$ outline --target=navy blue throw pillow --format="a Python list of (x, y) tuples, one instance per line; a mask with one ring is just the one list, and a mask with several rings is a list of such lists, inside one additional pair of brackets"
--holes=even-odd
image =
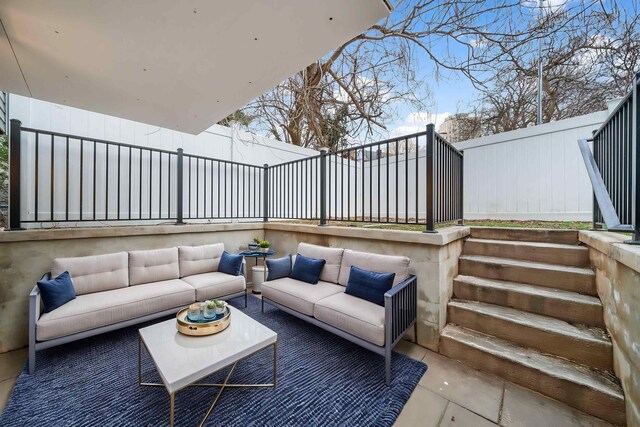
[(291, 271), (290, 278), (302, 281), (307, 283), (314, 284), (318, 283), (320, 274), (327, 260), (307, 257), (297, 254), (296, 259)]
[(379, 305), (384, 306), (384, 294), (392, 288), (395, 277), (395, 273), (380, 273), (364, 270), (352, 265), (345, 293), (363, 299)]
[(286, 255), (285, 257), (274, 259), (267, 259), (266, 263), (268, 271), (267, 276), (267, 281), (269, 281), (287, 277), (290, 275), (292, 268), (291, 255)]
[(243, 256), (239, 255), (230, 254), (224, 250), (219, 262), (218, 271), (229, 274), (235, 276), (239, 276), (242, 270), (242, 266)]
[(70, 275), (67, 270), (54, 279), (37, 281), (37, 285), (39, 289), (44, 306), (44, 310), (46, 313), (50, 312), (76, 298), (76, 292)]

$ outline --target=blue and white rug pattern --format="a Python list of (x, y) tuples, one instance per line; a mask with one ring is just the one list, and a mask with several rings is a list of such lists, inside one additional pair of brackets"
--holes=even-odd
[[(230, 302), (252, 317), (278, 333), (278, 388), (225, 389), (207, 422), (206, 426), (391, 426), (427, 368), (423, 363), (397, 353), (393, 354), (393, 382), (388, 388), (384, 380), (384, 358), (268, 305), (261, 314), (259, 299), (250, 296), (248, 309), (244, 310), (242, 297)], [(4, 411), (0, 417), (0, 426), (152, 426), (169, 425), (169, 399), (165, 388), (140, 387), (137, 383), (137, 331), (143, 324), (38, 352), (37, 371), (31, 375), (24, 370), (19, 377)], [(218, 389), (188, 388), (177, 393), (175, 401), (176, 426), (194, 426), (200, 422)], [(273, 353), (270, 348), (239, 362), (229, 382), (259, 383), (272, 381)], [(144, 381), (160, 381), (147, 354), (143, 367)], [(222, 382), (229, 369), (225, 369), (209, 377), (206, 382)]]

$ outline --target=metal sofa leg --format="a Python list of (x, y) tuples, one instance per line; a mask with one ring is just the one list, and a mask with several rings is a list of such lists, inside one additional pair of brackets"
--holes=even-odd
[(390, 387), (392, 371), (391, 370), (391, 355), (392, 351), (390, 343), (386, 343), (385, 346), (385, 361), (386, 381), (386, 385)]
[(417, 318), (414, 322), (414, 343), (418, 344), (418, 335)]
[(244, 300), (245, 304), (245, 308), (249, 307), (248, 306), (248, 302), (247, 289), (245, 288)]
[(263, 314), (264, 312), (264, 297), (262, 297), (261, 300), (261, 308)]
[(391, 384), (391, 344), (387, 342), (384, 346), (384, 363), (386, 379), (387, 386), (390, 386)]
[(29, 374), (33, 373), (35, 369), (35, 352), (36, 354), (35, 346), (30, 345), (29, 348), (29, 354), (28, 358), (29, 362)]

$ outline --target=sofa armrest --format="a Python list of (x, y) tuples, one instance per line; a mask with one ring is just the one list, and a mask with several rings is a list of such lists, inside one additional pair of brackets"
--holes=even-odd
[(243, 258), (241, 266), (241, 275), (245, 277), (246, 280), (247, 274), (246, 261), (244, 257)]
[(388, 343), (395, 343), (416, 320), (417, 314), (417, 279), (415, 275), (412, 275), (385, 293), (384, 297), (385, 307), (385, 329), (386, 339)]
[[(36, 322), (39, 318), (42, 313), (43, 309), (41, 298), (40, 288), (36, 285), (35, 285), (30, 293), (29, 298), (30, 321)], [(52, 274), (49, 273), (45, 273), (40, 280), (49, 280)]]

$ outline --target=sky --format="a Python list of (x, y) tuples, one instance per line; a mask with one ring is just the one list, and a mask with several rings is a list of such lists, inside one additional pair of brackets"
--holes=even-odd
[[(478, 98), (479, 93), (467, 78), (453, 72), (446, 74), (437, 81), (434, 77), (434, 67), (432, 62), (423, 51), (416, 50), (419, 71), (430, 91), (430, 98), (424, 103), (429, 107), (422, 111), (416, 111), (409, 105), (397, 105), (398, 110), (397, 119), (387, 124), (387, 137), (393, 137), (424, 130), (427, 124), (434, 123), (437, 129), (448, 116), (460, 112), (468, 112), (470, 105)], [(544, 0), (547, 6), (554, 9), (565, 6), (574, 0)], [(452, 53), (466, 55), (466, 49), (447, 44), (446, 49), (450, 49)], [(524, 3), (530, 7), (535, 7), (537, 2), (530, 1)], [(487, 1), (488, 5), (492, 1)], [(531, 47), (535, 50), (536, 46)]]
[(400, 105), (398, 109), (398, 118), (392, 122), (388, 124), (388, 136), (393, 137), (423, 131), (428, 123), (434, 123), (437, 130), (444, 120), (449, 116), (455, 113), (466, 111), (469, 104), (477, 98), (478, 92), (466, 78), (453, 76), (439, 81), (432, 81), (428, 83), (431, 94), (431, 99), (427, 104), (433, 106), (425, 111), (416, 111), (409, 105)]

